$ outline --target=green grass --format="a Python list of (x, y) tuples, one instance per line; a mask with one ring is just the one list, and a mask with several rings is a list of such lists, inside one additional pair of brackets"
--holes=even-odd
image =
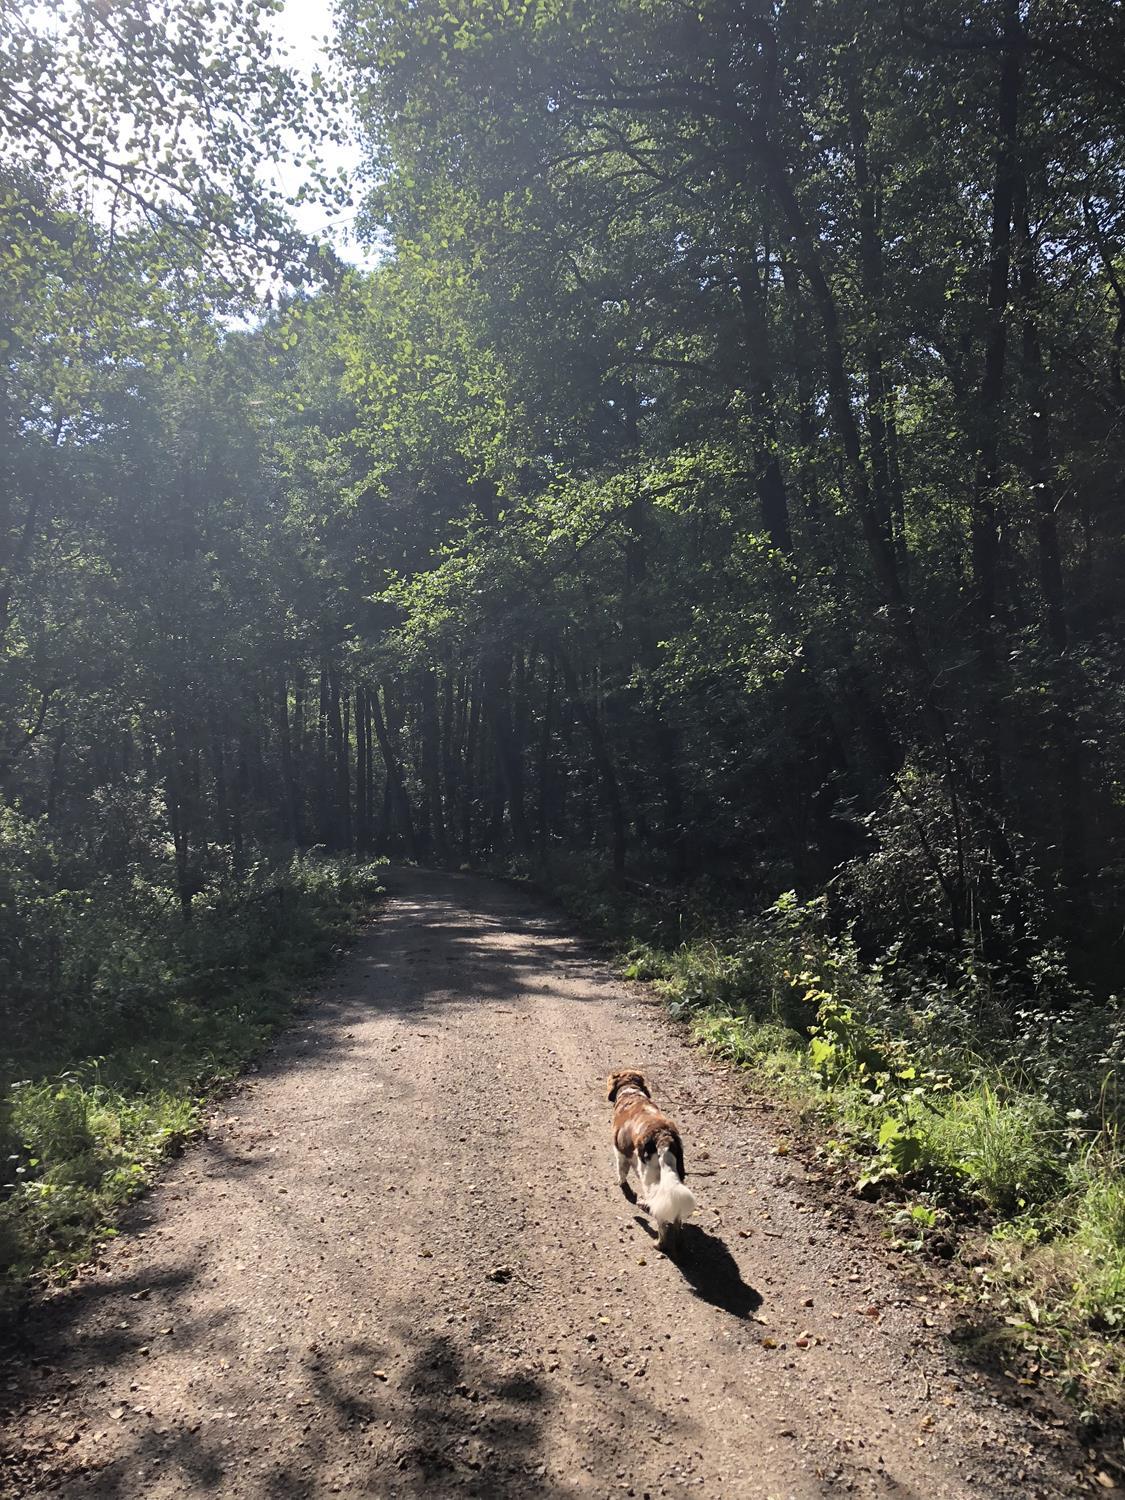
[(1051, 1203), (1058, 1195), (1064, 1179), (1066, 1131), (1052, 1107), (1044, 1100), (1015, 1091), (1002, 1098), (996, 1086), (986, 1078), (969, 1087), (952, 1093), (921, 1122), (922, 1154), (918, 1174), (961, 1179), (988, 1209), (999, 1215), (1012, 1215), (1029, 1207)]
[(1115, 1153), (1103, 1152), (1092, 1161), (1085, 1162), (1080, 1169), (1077, 1200), (1071, 1215), (1072, 1228), (1067, 1238), (1068, 1247), (1075, 1256), (1075, 1273), (1073, 1283), (1073, 1304), (1092, 1325), (1125, 1333), (1125, 1162)]
[(107, 916), (91, 904), (88, 931), (70, 925), (71, 961), (87, 975), (88, 985), (64, 1006), (43, 1004), (4, 1040), (8, 1053), (0, 1061), (0, 1281), (9, 1300), (33, 1279), (65, 1275), (113, 1230), (120, 1207), (144, 1188), (160, 1161), (199, 1132), (207, 1105), (291, 1018), (305, 982), (329, 963), (379, 893), (378, 867), (341, 860), (298, 858), (283, 866), (261, 867), (237, 887), (225, 887), (200, 899), (192, 923), (185, 925), (168, 903), (154, 903), (151, 892), (114, 893), (114, 943), (106, 944)]
[(1090, 1418), (1118, 1423), (1125, 1395), (1125, 1165), (1106, 1100), (1116, 1098), (1113, 1058), (1121, 1053), (1119, 1012), (1074, 1001), (1075, 1011), (1015, 1015), (993, 1001), (1003, 990), (971, 966), (946, 976), (907, 970), (891, 956), (879, 963), (863, 962), (851, 940), (828, 931), (822, 902), (798, 903), (790, 894), (760, 917), (749, 919), (687, 893), (677, 911), (665, 892), (653, 899), (587, 876), (551, 886), (582, 927), (613, 945), (626, 976), (652, 983), (700, 1046), (746, 1070), (758, 1090), (784, 1100), (803, 1119), (823, 1154), (846, 1166), (858, 1189), (887, 1203), (888, 1235), (904, 1248), (922, 1250), (934, 1226), (959, 1238), (976, 1267), (956, 1280), (957, 1291), (977, 1304), (1007, 1362), (1018, 1365), (1030, 1383), (1050, 1379)]

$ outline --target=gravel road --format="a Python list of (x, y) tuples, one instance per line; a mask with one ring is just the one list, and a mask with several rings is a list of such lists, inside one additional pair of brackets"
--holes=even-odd
[[(98, 1268), (39, 1314), (11, 1419), (7, 1493), (102, 1497), (249, 1496), (708, 1497), (1019, 1497), (1071, 1494), (1080, 1459), (1040, 1398), (965, 1364), (943, 1332), (954, 1315), (882, 1245), (874, 1213), (832, 1188), (786, 1149), (784, 1117), (748, 1100), (740, 1082), (693, 1051), (640, 988), (619, 982), (550, 914), (519, 890), (465, 876), (394, 871), (385, 908), (324, 991), (214, 1121), (207, 1140), (170, 1167)], [(676, 1263), (657, 1252), (642, 1217), (616, 1189), (603, 1078), (610, 1068), (637, 1065), (650, 1074), (656, 1098), (679, 1120), (699, 1211)]]

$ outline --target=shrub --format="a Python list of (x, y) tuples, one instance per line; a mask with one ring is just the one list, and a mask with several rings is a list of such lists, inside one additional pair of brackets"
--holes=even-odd
[(995, 1212), (1009, 1214), (1042, 1204), (1058, 1191), (1063, 1175), (1061, 1145), (1065, 1134), (1063, 1124), (1047, 1102), (1027, 1094), (1014, 1094), (1003, 1098), (987, 1080), (950, 1094), (937, 1109), (928, 1110), (921, 1128), (923, 1162), (930, 1168), (960, 1179)]
[(1076, 1253), (1077, 1271), (1074, 1287), (1074, 1304), (1092, 1324), (1120, 1331), (1125, 1329), (1125, 1174), (1122, 1163), (1115, 1153), (1093, 1157), (1082, 1165), (1081, 1174), (1084, 1181), (1075, 1212), (1070, 1244)]
[(322, 965), (378, 888), (377, 866), (303, 855), (280, 863), (261, 860), (237, 881), (228, 877), (200, 894), (192, 921), (186, 925), (168, 893), (138, 877), (57, 893), (49, 918), (35, 908), (46, 887), (9, 879), (6, 889), (24, 903), (24, 935), (46, 922), (67, 936), (52, 970), (29, 964), (14, 1012), (23, 1023), (8, 1029), (0, 1062), (0, 1265), (18, 1274), (72, 1257), (100, 1233), (118, 1206), (142, 1187), (154, 1162), (197, 1130), (206, 1092), (235, 1073), (290, 1015), (296, 982)]

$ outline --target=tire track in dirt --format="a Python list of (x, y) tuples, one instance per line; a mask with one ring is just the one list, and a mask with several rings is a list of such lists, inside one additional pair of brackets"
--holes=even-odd
[[(95, 1273), (49, 1303), (30, 1328), (34, 1357), (10, 1425), (12, 1494), (114, 1497), (279, 1496), (682, 1497), (1012, 1497), (1070, 1493), (1080, 1458), (1043, 1416), (1007, 1404), (982, 1372), (963, 1365), (875, 1237), (778, 1145), (769, 1109), (749, 1107), (737, 1084), (686, 1045), (640, 988), (619, 983), (525, 893), (471, 877), (396, 870), (387, 904), (338, 975), (215, 1121), (207, 1141), (169, 1169)], [(642, 1066), (681, 1125), (699, 1210), (678, 1263), (662, 1257), (613, 1180), (603, 1076), (621, 1065)]]

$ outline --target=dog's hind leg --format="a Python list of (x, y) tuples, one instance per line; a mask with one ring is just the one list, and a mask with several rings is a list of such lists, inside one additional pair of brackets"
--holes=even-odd
[(660, 1181), (660, 1172), (659, 1165), (651, 1155), (647, 1160), (637, 1156), (636, 1167), (639, 1186), (645, 1200), (639, 1205), (648, 1213), (652, 1214), (651, 1205), (653, 1194)]
[(635, 1201), (635, 1196), (627, 1180), (630, 1168), (633, 1164), (632, 1158), (619, 1150), (615, 1144), (614, 1153), (619, 1185), (623, 1193), (631, 1201)]
[(681, 1225), (678, 1221), (671, 1221), (655, 1220), (657, 1234), (656, 1247), (668, 1255), (673, 1255), (679, 1242)]

